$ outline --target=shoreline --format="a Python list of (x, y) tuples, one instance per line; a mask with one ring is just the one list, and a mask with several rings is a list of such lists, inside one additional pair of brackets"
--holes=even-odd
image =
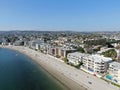
[(51, 66), (47, 64), (50, 64), (42, 60), (37, 56), (35, 56), (39, 54), (39, 52), (35, 51), (33, 52), (37, 52), (33, 54), (34, 53), (30, 54), (29, 55), (29, 51), (28, 51), (24, 50), (24, 48), (28, 49), (31, 51), (34, 51), (33, 50), (26, 47), (21, 47), (21, 50), (19, 46), (19, 48), (15, 46), (6, 46), (2, 48), (6, 48), (17, 51), (29, 57), (30, 58), (32, 59), (30, 60), (34, 60), (32, 61), (39, 65), (51, 76), (55, 79), (61, 84), (68, 90), (88, 90), (88, 89), (81, 85), (77, 83), (71, 79), (67, 77), (62, 73), (58, 71), (54, 68)]
[[(59, 82), (65, 86), (69, 87), (68, 90), (119, 90), (119, 88), (102, 80), (99, 78), (85, 72), (79, 69), (77, 69), (69, 65), (68, 65), (59, 59), (56, 58), (47, 54), (44, 54), (38, 51), (36, 51), (27, 47), (19, 46), (5, 46), (2, 48), (8, 48), (14, 50), (15, 50), (22, 53), (26, 55), (30, 58), (32, 58), (31, 60), (39, 65), (44, 69), (45, 69), (45, 71), (49, 72), (53, 77), (54, 78)], [(88, 82), (92, 82), (91, 84)], [(67, 90), (66, 88), (65, 90)]]

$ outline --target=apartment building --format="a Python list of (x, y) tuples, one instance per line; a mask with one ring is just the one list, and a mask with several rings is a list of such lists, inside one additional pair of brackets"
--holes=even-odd
[(109, 64), (109, 68), (108, 71), (109, 75), (111, 78), (110, 79), (114, 82), (120, 84), (120, 63), (116, 62), (112, 62)]
[(54, 46), (49, 45), (47, 48), (47, 54), (49, 54), (53, 56), (56, 56), (56, 47)]
[(61, 47), (49, 46), (47, 50), (48, 50), (48, 54), (52, 55), (53, 56), (58, 56), (62, 58), (63, 58), (67, 57), (67, 54), (70, 53), (77, 51), (78, 50), (68, 47)]
[(87, 56), (87, 54), (80, 53), (78, 52), (73, 52), (75, 53), (70, 53), (67, 55), (68, 63), (76, 66), (80, 64), (81, 61), (82, 63), (82, 57)]
[(67, 54), (70, 53), (76, 52), (77, 50), (70, 47), (56, 47), (56, 55), (61, 56), (59, 57), (63, 58), (67, 57)]
[(81, 69), (85, 70), (84, 69), (89, 71), (91, 73), (97, 75), (97, 74), (102, 75), (106, 73), (110, 62), (112, 62), (112, 59), (107, 57), (105, 57), (98, 55), (90, 55), (86, 57), (83, 57), (82, 60), (83, 64), (81, 68)]
[(102, 75), (104, 75), (106, 73), (110, 62), (112, 62), (112, 59), (107, 57), (104, 57), (99, 55), (95, 55), (85, 54), (77, 52), (73, 52), (75, 53), (70, 53), (67, 55), (68, 63), (70, 63), (74, 65), (78, 65), (81, 61), (83, 63), (80, 68), (84, 70), (85, 71), (89, 72), (89, 73), (97, 75), (97, 74)]
[(40, 45), (45, 42), (42, 40), (31, 40), (33, 41), (29, 41), (29, 47), (33, 49), (38, 50), (40, 49)]

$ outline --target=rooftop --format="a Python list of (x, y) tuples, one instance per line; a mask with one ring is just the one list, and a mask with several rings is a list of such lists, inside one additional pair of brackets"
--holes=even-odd
[(73, 52), (75, 53), (68, 53), (74, 56), (79, 57), (88, 56), (88, 54), (86, 54), (78, 52)]
[(105, 57), (100, 55), (91, 55), (90, 58), (97, 62), (103, 62), (101, 61), (106, 62), (112, 61), (112, 58)]
[(70, 50), (77, 50), (71, 47), (57, 47), (63, 50), (67, 50), (65, 51)]
[(120, 69), (120, 63), (116, 62), (112, 62), (111, 61), (110, 66), (112, 66), (117, 69)]
[(114, 49), (112, 48), (106, 48), (108, 49), (104, 49), (97, 52), (98, 53), (100, 54), (109, 50)]

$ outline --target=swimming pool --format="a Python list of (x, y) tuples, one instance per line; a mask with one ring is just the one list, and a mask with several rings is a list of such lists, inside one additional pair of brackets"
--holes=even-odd
[(111, 75), (107, 75), (106, 78), (110, 80), (113, 78)]

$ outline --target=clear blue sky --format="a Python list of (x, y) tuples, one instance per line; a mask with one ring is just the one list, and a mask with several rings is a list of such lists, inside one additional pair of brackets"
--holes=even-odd
[(86, 31), (93, 31), (97, 30), (101, 31), (108, 30), (120, 30), (120, 0), (0, 0), (0, 30), (44, 30), (67, 30)]

